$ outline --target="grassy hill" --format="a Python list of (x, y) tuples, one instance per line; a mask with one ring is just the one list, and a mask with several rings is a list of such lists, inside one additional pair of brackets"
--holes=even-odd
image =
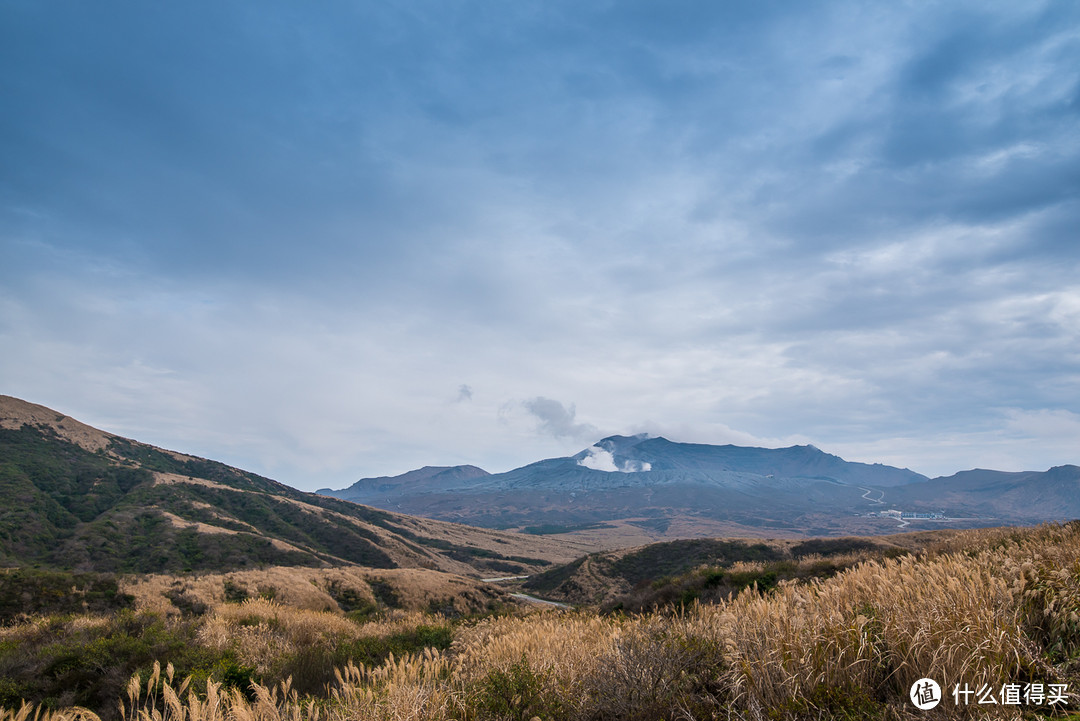
[(152, 573), (194, 571), (222, 571), (269, 566), (322, 567), (352, 565), (383, 569), (422, 568), (475, 576), (529, 573), (575, 555), (573, 547), (561, 542), (419, 519), (303, 492), (264, 477), (213, 461), (161, 449), (93, 429), (55, 411), (0, 395), (0, 495), (7, 501), (0, 511), (0, 565), (26, 565), (82, 571)]
[(605, 608), (637, 611), (689, 603), (695, 600), (719, 601), (755, 584), (763, 590), (774, 588), (781, 581), (828, 577), (863, 562), (893, 558), (940, 547), (963, 535), (959, 530), (944, 529), (874, 537), (848, 537), (805, 539), (685, 539), (588, 554), (573, 561), (533, 575), (521, 584), (529, 593), (573, 603), (596, 604)]

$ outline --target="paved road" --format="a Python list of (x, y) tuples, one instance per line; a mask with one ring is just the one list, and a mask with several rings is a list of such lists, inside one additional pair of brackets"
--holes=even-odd
[(530, 603), (545, 605), (563, 609), (568, 609), (573, 608), (568, 604), (542, 599), (522, 593), (512, 593), (511, 596)]
[[(861, 487), (858, 489), (865, 491), (862, 497), (872, 503), (879, 504), (884, 504), (883, 497), (884, 499), (884, 491), (878, 490), (868, 489)], [(881, 494), (878, 498), (874, 499), (869, 497), (870, 494), (876, 492)]]
[[(558, 608), (567, 609), (573, 608), (568, 604), (543, 599), (523, 593), (510, 593), (512, 597), (531, 603), (541, 605), (545, 605)], [(493, 583), (506, 581), (521, 580), (529, 578), (529, 574), (528, 575), (512, 576), (488, 578), (480, 579), (484, 582)]]

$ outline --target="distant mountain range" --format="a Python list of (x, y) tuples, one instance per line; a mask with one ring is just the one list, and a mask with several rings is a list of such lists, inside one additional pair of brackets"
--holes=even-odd
[[(420, 568), (473, 576), (517, 575), (573, 558), (581, 548), (561, 542), (416, 518), (303, 492), (272, 480), (221, 463), (155, 447), (101, 431), (48, 408), (0, 394), (0, 566), (38, 566), (83, 571), (154, 572), (223, 571), (271, 566), (325, 567), (355, 565), (378, 569)], [(468, 472), (446, 476), (464, 481)]]
[[(475, 576), (520, 575), (599, 547), (623, 547), (676, 538), (877, 534), (922, 528), (983, 526), (1080, 518), (1080, 467), (1067, 465), (1040, 472), (973, 470), (935, 479), (892, 466), (849, 462), (811, 446), (772, 449), (678, 443), (655, 436), (611, 436), (571, 457), (544, 460), (494, 475), (474, 466), (424, 467), (399, 476), (363, 479), (340, 491), (322, 489), (315, 495), (225, 464), (149, 445), (97, 430), (54, 410), (0, 394), (0, 566), (35, 564), (69, 569), (143, 572), (240, 569), (266, 565), (325, 566), (353, 564), (375, 568), (421, 568)], [(934, 513), (949, 520), (910, 517)], [(517, 529), (532, 535), (499, 531)]]
[(664, 535), (673, 524), (724, 522), (743, 527), (812, 535), (893, 532), (898, 526), (930, 524), (927, 519), (869, 515), (893, 509), (907, 515), (933, 513), (955, 519), (947, 523), (958, 526), (1024, 523), (1080, 517), (1080, 468), (1069, 465), (1042, 472), (1012, 473), (974, 470), (936, 479), (888, 465), (851, 462), (808, 445), (776, 449), (679, 443), (664, 438), (641, 435), (608, 437), (573, 456), (543, 460), (504, 473), (490, 474), (474, 466), (427, 467), (398, 476), (363, 479), (342, 490), (320, 489), (317, 493), (405, 513), (490, 527), (584, 528), (622, 519)]

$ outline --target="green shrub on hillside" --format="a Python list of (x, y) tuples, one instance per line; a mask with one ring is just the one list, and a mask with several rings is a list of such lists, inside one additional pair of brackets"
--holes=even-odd
[(114, 715), (115, 702), (122, 694), (131, 676), (138, 673), (148, 675), (155, 661), (172, 662), (181, 677), (191, 675), (204, 683), (209, 676), (223, 682), (225, 673), (234, 665), (229, 655), (211, 652), (197, 641), (197, 623), (189, 621), (168, 621), (156, 615), (124, 610), (110, 617), (50, 616), (8, 631), (0, 649), (0, 677), (6, 680), (0, 687), (0, 706), (18, 707), (23, 699), (52, 708), (78, 705)]
[(113, 574), (79, 573), (22, 568), (0, 570), (0, 624), (6, 624), (22, 616), (37, 614), (70, 614), (86, 612), (95, 613), (117, 610), (130, 607), (133, 600), (131, 596), (119, 592), (117, 579)]

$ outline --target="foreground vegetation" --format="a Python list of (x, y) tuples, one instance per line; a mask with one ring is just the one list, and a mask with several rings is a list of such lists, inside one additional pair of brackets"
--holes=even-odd
[(337, 667), (352, 661), (377, 666), (392, 653), (398, 656), (431, 647), (446, 650), (454, 633), (450, 625), (501, 611), (510, 598), (497, 588), (423, 569), (310, 569), (281, 567), (221, 574), (145, 575), (119, 578), (108, 573), (75, 573), (35, 569), (0, 570), (0, 706), (19, 706), (24, 698), (53, 708), (78, 704), (115, 717), (115, 703), (134, 673), (148, 678), (157, 659), (172, 664), (176, 674), (202, 689), (208, 680), (246, 691), (254, 680), (271, 685), (291, 677), (297, 691), (324, 695)]
[[(71, 645), (77, 637), (86, 640), (78, 658), (98, 658), (138, 650), (124, 646), (139, 638), (146, 646), (119, 705), (96, 706), (94, 711), (131, 721), (272, 721), (390, 719), (699, 719), (897, 718), (1060, 715), (1077, 709), (1080, 686), (1080, 522), (1061, 526), (964, 532), (922, 553), (863, 562), (829, 577), (781, 580), (769, 591), (752, 584), (730, 599), (671, 607), (643, 613), (551, 612), (454, 619), (415, 611), (349, 618), (340, 612), (293, 608), (264, 597), (219, 604), (203, 613), (164, 618), (145, 611), (28, 619), (0, 630), (0, 675), (8, 676), (14, 656), (30, 653), (36, 636)], [(975, 687), (1030, 683), (1067, 684), (1068, 705), (956, 706), (948, 692), (957, 683)], [(918, 712), (907, 698), (911, 684), (924, 676), (938, 680), (947, 699), (933, 712)], [(21, 706), (9, 694), (0, 721), (20, 721), (41, 710)], [(71, 708), (44, 711), (41, 718), (72, 719), (87, 712)], [(114, 631), (126, 624), (149, 623), (123, 641)]]

